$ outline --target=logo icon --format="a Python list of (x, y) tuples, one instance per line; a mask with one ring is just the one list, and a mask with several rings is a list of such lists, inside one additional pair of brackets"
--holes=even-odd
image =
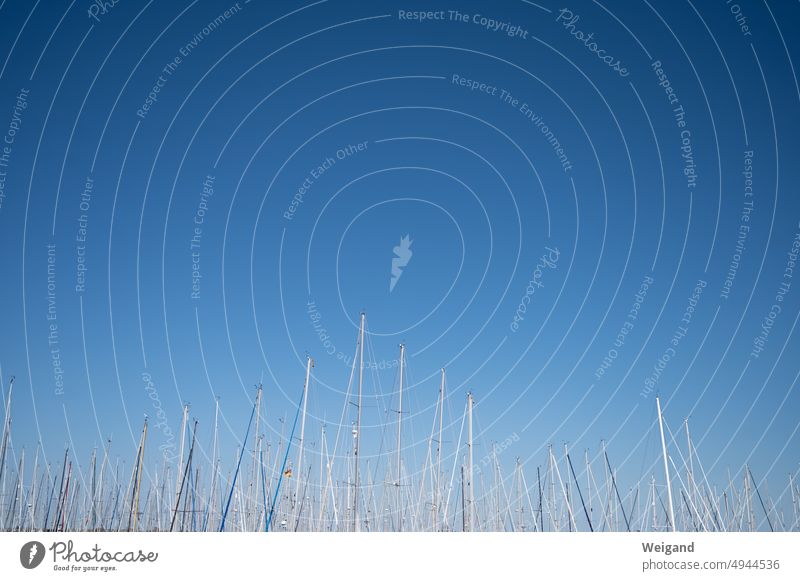
[(393, 250), (395, 256), (392, 259), (392, 263), (390, 285), (390, 291), (391, 293), (402, 275), (404, 267), (408, 265), (413, 253), (410, 248), (413, 241), (410, 238), (408, 234), (401, 238), (399, 245), (394, 247)]
[(37, 541), (30, 541), (23, 545), (20, 551), (20, 561), (23, 567), (27, 569), (33, 569), (40, 565), (45, 556), (45, 548), (43, 544)]

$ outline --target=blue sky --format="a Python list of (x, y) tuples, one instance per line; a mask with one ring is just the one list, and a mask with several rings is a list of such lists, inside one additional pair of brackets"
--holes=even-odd
[[(0, 7), (0, 130), (10, 141), (0, 213), (2, 329), (0, 351), (4, 388), (15, 375), (14, 445), (42, 446), (55, 464), (66, 441), (83, 457), (113, 433), (116, 453), (132, 459), (144, 415), (154, 416), (154, 390), (173, 433), (179, 430), (182, 402), (190, 402), (204, 448), (210, 443), (216, 397), (221, 401), (223, 450), (232, 451), (244, 431), (258, 382), (266, 387), (262, 432), (275, 441), (300, 399), (306, 353), (315, 359), (309, 430), (339, 427), (361, 310), (367, 311), (369, 358), (380, 370), (367, 373), (365, 417), (368, 456), (394, 446), (381, 423), (395, 421), (398, 343), (407, 344), (409, 377), (404, 448), (422, 460), (437, 398), (439, 368), (447, 367), (450, 442), (457, 438), (467, 391), (475, 393), (479, 454), (489, 453), (492, 442), (520, 436), (502, 455), (507, 468), (518, 456), (532, 468), (544, 461), (547, 443), (597, 451), (603, 438), (628, 482), (658, 474), (654, 394), (664, 399), (667, 422), (677, 435), (686, 416), (709, 479), (724, 483), (746, 463), (778, 495), (797, 466), (800, 285), (791, 254), (800, 229), (798, 182), (798, 86), (796, 77), (798, 8), (780, 3), (741, 5), (743, 20), (726, 3), (648, 2), (623, 5), (529, 3), (263, 2), (120, 3), (92, 17), (86, 2), (41, 5), (9, 0)], [(411, 255), (391, 292), (393, 248), (409, 236)], [(48, 256), (54, 257), (55, 318), (48, 321)], [(399, 12), (434, 11), (437, 19), (409, 20)], [(162, 427), (150, 434), (153, 449), (168, 442)], [(63, 373), (63, 391), (55, 384), (54, 357)]]

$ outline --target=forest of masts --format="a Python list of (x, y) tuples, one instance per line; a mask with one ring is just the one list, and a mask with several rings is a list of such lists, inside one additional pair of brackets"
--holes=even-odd
[[(404, 345), (400, 345), (397, 397), (383, 431), (383, 453), (363, 458), (360, 439), (364, 401), (365, 316), (363, 312), (339, 429), (329, 435), (323, 423), (312, 443), (306, 413), (314, 361), (307, 357), (303, 390), (292, 422), (281, 422), (289, 430), (274, 447), (260, 432), (263, 390), (259, 384), (247, 427), (227, 469), (223, 469), (218, 434), (219, 400), (216, 405), (210, 461), (200, 462), (197, 442), (198, 420), (189, 421), (189, 405), (183, 405), (179, 454), (168, 462), (165, 455), (149, 471), (144, 463), (149, 425), (146, 418), (130, 469), (111, 459), (111, 441), (87, 455), (88, 465), (81, 466), (75, 451), (66, 449), (57, 466), (43, 462), (38, 445), (30, 469), (25, 449), (15, 450), (12, 438), (13, 377), (3, 395), (4, 417), (0, 455), (0, 531), (496, 531), (519, 532), (579, 531), (800, 531), (800, 490), (793, 474), (774, 500), (746, 465), (722, 486), (710, 484), (691, 439), (687, 420), (675, 435), (663, 419), (660, 399), (656, 398), (660, 449), (648, 476), (624, 487), (603, 443), (599, 451), (574, 454), (567, 446), (548, 446), (543, 463), (526, 467), (518, 457), (510, 470), (502, 468), (498, 457), (510, 442), (494, 443), (476, 464), (473, 452), (474, 396), (468, 392), (461, 420), (454, 422), (453, 441), (445, 441), (446, 374), (443, 368), (424, 459), (414, 465), (403, 456), (404, 396), (407, 368)], [(346, 417), (353, 419), (350, 427), (342, 429)]]

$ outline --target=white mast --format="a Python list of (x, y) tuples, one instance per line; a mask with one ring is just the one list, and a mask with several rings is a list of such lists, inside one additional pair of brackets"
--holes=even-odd
[[(687, 484), (689, 488), (688, 493), (693, 505), (696, 507), (698, 503), (696, 492), (697, 489), (694, 475), (692, 445), (688, 423), (688, 417), (685, 420), (685, 429), (687, 441), (688, 465)], [(697, 512), (698, 518), (701, 518), (699, 512)]]
[(445, 369), (442, 367), (441, 372), (440, 399), (439, 404), (439, 432), (437, 448), (436, 488), (434, 502), (434, 530), (438, 530), (438, 522), (441, 487), (441, 461), (443, 422), (443, 409), (444, 401), (445, 379)]
[[(259, 436), (259, 426), (261, 402), (263, 389), (261, 383), (258, 384), (255, 406), (255, 428), (253, 433), (255, 442), (253, 449), (253, 453), (252, 464), (247, 503), (248, 505), (246, 517), (252, 514), (254, 519), (259, 518), (255, 516), (255, 508), (258, 504), (257, 497), (258, 499), (258, 465), (259, 445), (260, 441)], [(258, 526), (258, 522), (254, 522), (254, 527)]]
[(30, 530), (34, 530), (35, 526), (35, 501), (37, 492), (38, 470), (38, 459), (41, 446), (41, 443), (37, 444), (34, 462), (33, 476), (31, 484), (30, 499), (29, 497), (30, 502), (28, 503), (29, 513), (31, 520), (31, 525)]
[(791, 472), (789, 475), (789, 482), (791, 494), (793, 514), (793, 526), (788, 529), (791, 530), (797, 530), (798, 518), (798, 503), (794, 484), (793, 475)]
[(674, 532), (676, 528), (671, 487), (671, 483), (669, 471), (667, 451), (664, 433), (661, 405), (659, 396), (656, 397), (659, 425), (665, 474), (666, 478), (669, 514), (671, 530)]
[(750, 487), (750, 481), (748, 477), (749, 473), (749, 468), (747, 464), (745, 465), (744, 480), (745, 507), (747, 514), (749, 532), (755, 532), (756, 529), (755, 524), (755, 517), (752, 505), (752, 493)]
[(302, 464), (304, 453), (304, 435), (307, 409), (307, 405), (310, 376), (310, 370), (314, 363), (311, 357), (307, 355), (307, 362), (303, 396), (303, 407), (301, 423), (297, 468), (297, 476), (294, 500), (295, 511), (296, 515), (295, 520), (295, 530), (299, 523), (300, 514), (297, 510), (298, 508), (301, 481), (302, 477)]
[(214, 432), (212, 447), (212, 468), (213, 472), (210, 487), (210, 494), (209, 507), (206, 514), (208, 514), (205, 525), (207, 530), (209, 522), (211, 522), (214, 517), (216, 494), (217, 479), (219, 470), (218, 430), (219, 404), (219, 396), (216, 396), (215, 409)]
[(495, 530), (499, 532), (501, 528), (500, 485), (500, 471), (497, 456), (497, 449), (496, 442), (493, 442), (492, 447), (492, 452), (494, 467), (495, 506), (496, 510), (495, 518), (496, 518)]
[(467, 523), (469, 532), (474, 531), (474, 494), (473, 471), (473, 420), (472, 416), (473, 410), (473, 397), (470, 391), (468, 394), (468, 479), (467, 483), (468, 491), (468, 499), (467, 503), (468, 513)]
[(185, 441), (186, 427), (188, 418), (189, 406), (188, 404), (184, 404), (182, 417), (181, 430), (181, 437), (178, 462), (178, 468), (176, 471), (176, 498), (179, 493), (179, 489), (181, 482), (182, 473), (180, 469), (183, 459)]
[(2, 442), (0, 445), (0, 481), (2, 481), (3, 488), (2, 492), (5, 493), (5, 483), (4, 476), (5, 460), (10, 429), (11, 421), (11, 406), (14, 378), (13, 376), (12, 376), (9, 383), (9, 390), (5, 406), (5, 414), (3, 428)]
[(556, 504), (555, 485), (555, 474), (553, 469), (554, 463), (554, 456), (552, 450), (552, 444), (548, 444), (548, 477), (550, 485), (550, 507), (549, 511), (551, 519), (551, 530), (560, 531), (560, 519), (555, 511)]
[(397, 449), (396, 468), (397, 480), (396, 485), (397, 491), (398, 531), (402, 531), (403, 527), (402, 492), (401, 482), (402, 478), (401, 473), (402, 468), (401, 463), (401, 452), (402, 448), (401, 441), (403, 393), (404, 367), (404, 359), (405, 345), (400, 343), (399, 378), (399, 396), (398, 413), (397, 436)]
[(357, 405), (357, 419), (356, 432), (354, 440), (354, 461), (355, 466), (354, 491), (354, 528), (357, 533), (361, 530), (359, 514), (359, 458), (361, 430), (362, 397), (363, 379), (364, 338), (365, 318), (365, 314), (363, 311), (360, 316), (359, 343), (359, 375)]
[(651, 475), (651, 485), (652, 507), (653, 514), (652, 521), (652, 530), (655, 531), (657, 530), (657, 511), (656, 500), (657, 498), (655, 484), (655, 477)]

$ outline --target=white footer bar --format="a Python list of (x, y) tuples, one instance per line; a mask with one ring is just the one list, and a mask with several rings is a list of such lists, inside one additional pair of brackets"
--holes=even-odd
[(47, 533), (0, 533), (0, 570), (3, 579), (29, 579), (52, 578), (125, 580), (130, 579), (217, 579), (283, 579), (312, 580), (401, 579), (411, 581), (459, 579), (663, 579), (800, 580), (800, 533), (687, 533), (665, 534), (639, 533), (470, 533), (316, 533)]

